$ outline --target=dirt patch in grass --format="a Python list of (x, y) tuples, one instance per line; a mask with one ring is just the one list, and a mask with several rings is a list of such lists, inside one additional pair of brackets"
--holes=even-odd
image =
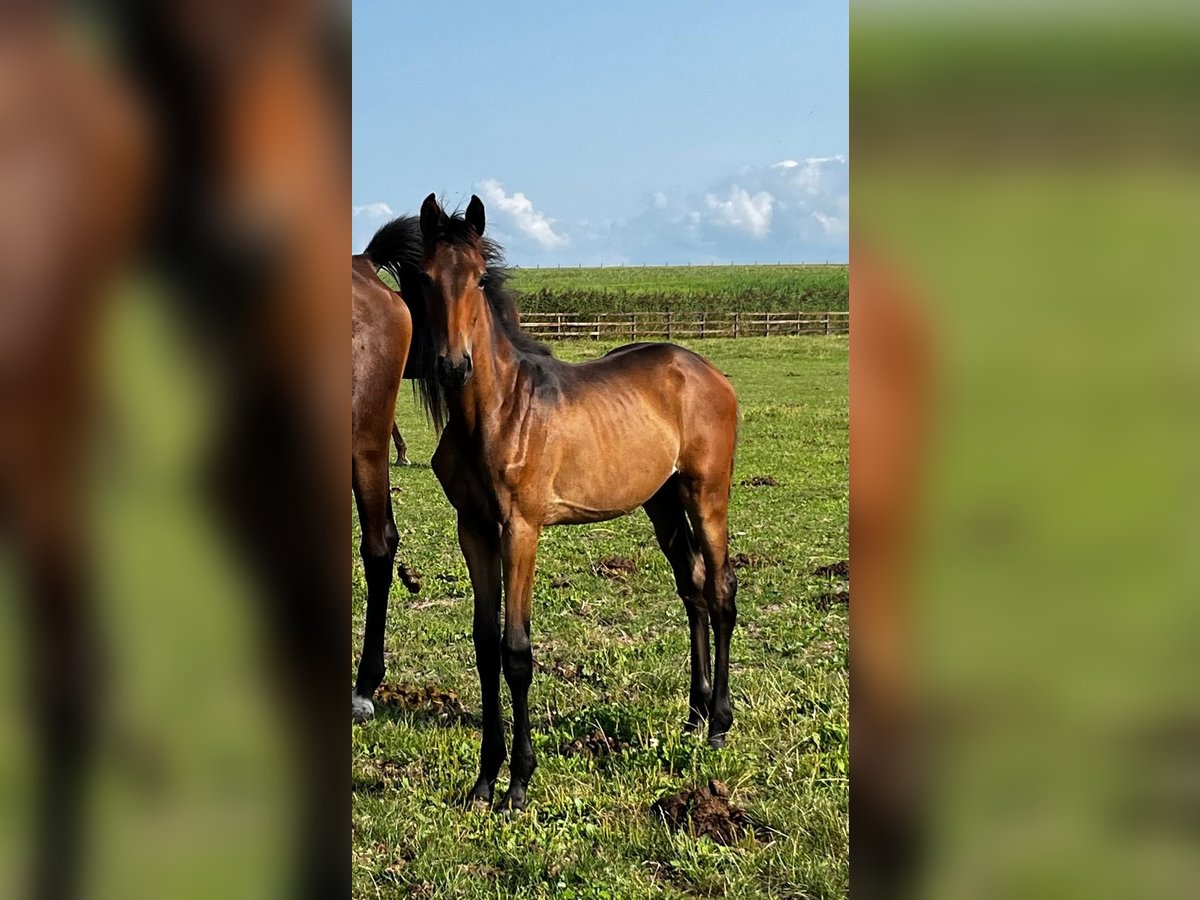
[(560, 746), (559, 753), (565, 756), (580, 756), (592, 758), (618, 755), (630, 746), (627, 742), (606, 735), (602, 729), (597, 728), (588, 735), (576, 738)]
[(813, 576), (820, 577), (836, 578), (845, 580), (849, 580), (850, 576), (849, 560), (842, 560), (835, 563), (819, 567), (813, 571)]
[(780, 484), (774, 477), (767, 475), (756, 475), (743, 479), (739, 484), (744, 487), (774, 487)]
[(727, 845), (735, 843), (748, 834), (765, 841), (770, 830), (755, 821), (745, 810), (730, 803), (728, 786), (713, 778), (706, 787), (687, 789), (659, 799), (650, 808), (651, 812), (662, 819), (669, 828), (678, 831), (685, 830), (696, 837), (706, 836), (718, 843)]
[(386, 683), (377, 688), (375, 699), (377, 704), (395, 709), (419, 714), (431, 718), (447, 720), (463, 720), (471, 718), (458, 696), (455, 692), (442, 689), (432, 682), (422, 686), (399, 685)]
[(534, 665), (535, 671), (548, 674), (568, 683), (584, 682), (596, 684), (600, 682), (599, 676), (594, 672), (586, 669), (583, 663), (569, 663), (553, 659), (546, 661), (535, 657)]
[(751, 568), (757, 568), (778, 565), (778, 560), (768, 556), (750, 553), (739, 552), (730, 558), (730, 563), (734, 569)]
[(560, 576), (552, 579), (551, 586), (555, 589), (563, 589), (571, 587), (572, 582), (569, 578)]
[(402, 562), (397, 565), (396, 572), (397, 576), (405, 587), (411, 594), (415, 594), (419, 592), (422, 586), (420, 574), (417, 570)]
[(850, 593), (847, 589), (842, 591), (832, 592), (822, 594), (815, 599), (814, 603), (819, 609), (827, 611), (838, 606), (848, 607), (850, 602)]
[(597, 561), (592, 567), (592, 571), (596, 576), (612, 579), (623, 579), (637, 572), (637, 565), (631, 558), (617, 555), (605, 557)]

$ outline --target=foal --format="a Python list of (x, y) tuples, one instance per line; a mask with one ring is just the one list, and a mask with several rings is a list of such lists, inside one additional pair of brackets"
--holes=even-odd
[(361, 550), (368, 592), (363, 648), (352, 698), (352, 719), (361, 722), (373, 716), (372, 698), (384, 675), (384, 631), (398, 537), (390, 493), (388, 441), (399, 436), (394, 420), (397, 395), (409, 352), (412, 334), (412, 319), (405, 302), (380, 279), (369, 254), (352, 258), (352, 484), (361, 530)]
[[(671, 344), (637, 344), (617, 349), (601, 359), (576, 365), (561, 362), (520, 330), (495, 244), (484, 239), (484, 204), (473, 196), (465, 214), (447, 215), (431, 193), (422, 206), (420, 284), (424, 295), (430, 358), (418, 374), (418, 386), (433, 417), (446, 423), (431, 465), (458, 517), (458, 535), (475, 594), (474, 641), (482, 693), (483, 731), (479, 775), (470, 797), (489, 804), (505, 751), (499, 692), (501, 669), (512, 693), (514, 730), (508, 790), (498, 808), (521, 810), (536, 763), (531, 742), (528, 697), (533, 668), (530, 638), (531, 594), (537, 545), (543, 526), (606, 521), (642, 506), (649, 515), (687, 611), (691, 642), (690, 731), (708, 720), (710, 745), (721, 747), (733, 720), (728, 687), (730, 637), (735, 623), (736, 580), (727, 555), (727, 518), (738, 417), (736, 396), (726, 377), (700, 356)], [(710, 662), (709, 621), (715, 640), (715, 673)]]

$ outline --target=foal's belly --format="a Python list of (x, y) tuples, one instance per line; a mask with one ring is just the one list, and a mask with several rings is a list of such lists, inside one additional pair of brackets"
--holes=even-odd
[(659, 443), (654, 446), (628, 447), (615, 452), (603, 447), (581, 448), (563, 460), (554, 480), (548, 500), (545, 524), (577, 524), (609, 520), (628, 513), (646, 502), (675, 471), (677, 448)]

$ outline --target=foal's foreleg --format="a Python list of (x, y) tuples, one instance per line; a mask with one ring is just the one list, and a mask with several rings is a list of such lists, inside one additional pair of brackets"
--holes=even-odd
[(532, 588), (537, 546), (541, 529), (520, 521), (505, 526), (502, 533), (502, 552), (505, 599), (505, 616), (502, 655), (504, 672), (512, 695), (513, 711), (513, 740), (510, 761), (510, 787), (499, 803), (499, 809), (516, 811), (524, 808), (527, 787), (536, 765), (531, 739), (528, 694), (532, 679), (533, 663), (530, 635)]
[(501, 600), (501, 564), (498, 526), (476, 527), (460, 516), (458, 526), (458, 539), (470, 574), (474, 596), (474, 613), (473, 636), (482, 697), (482, 736), (478, 779), (468, 799), (490, 804), (493, 795), (494, 783), (505, 757), (505, 739), (500, 704), (501, 642), (500, 616)]

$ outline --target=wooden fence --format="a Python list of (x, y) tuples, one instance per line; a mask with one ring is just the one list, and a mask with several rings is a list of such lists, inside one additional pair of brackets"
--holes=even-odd
[(849, 312), (722, 312), (668, 311), (663, 312), (588, 313), (530, 312), (521, 314), (521, 327), (531, 335), (541, 340), (611, 338), (635, 340), (652, 339), (740, 337), (811, 334), (849, 334)]

